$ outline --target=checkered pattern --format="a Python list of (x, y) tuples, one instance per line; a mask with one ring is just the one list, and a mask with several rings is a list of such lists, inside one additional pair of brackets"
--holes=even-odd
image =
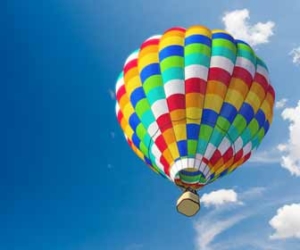
[(141, 45), (140, 49), (131, 54), (126, 61), (116, 86), (117, 103), (116, 110), (118, 120), (129, 144), (137, 155), (150, 167), (156, 172), (176, 183), (180, 187), (190, 187), (196, 190), (220, 177), (230, 173), (243, 163), (248, 160), (252, 153), (259, 145), (266, 134), (272, 121), (275, 93), (269, 81), (267, 67), (255, 54), (251, 47), (243, 41), (235, 40), (230, 34), (220, 30), (210, 30), (203, 26), (193, 26), (187, 29), (176, 27), (168, 30), (162, 35), (150, 37)]

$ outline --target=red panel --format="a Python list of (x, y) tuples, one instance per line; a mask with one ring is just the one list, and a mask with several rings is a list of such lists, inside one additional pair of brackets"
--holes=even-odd
[(221, 157), (221, 152), (218, 150), (216, 150), (212, 156), (210, 160), (210, 163), (213, 165), (215, 165), (217, 162)]
[(172, 31), (179, 31), (184, 32), (187, 30), (181, 27), (173, 27), (169, 29), (165, 32), (163, 33), (165, 34)]
[(202, 80), (204, 79), (196, 78), (190, 78), (186, 80), (185, 81), (185, 90), (186, 94), (191, 93), (198, 93), (205, 94), (206, 86), (206, 81)]
[(229, 85), (231, 79), (231, 75), (225, 70), (220, 68), (214, 67), (209, 69), (209, 73), (208, 80), (212, 80), (219, 81), (223, 83), (227, 86)]
[(123, 70), (125, 75), (130, 69), (137, 67), (137, 59), (134, 59), (130, 61), (125, 65), (124, 64), (124, 68)]
[(243, 149), (240, 150), (235, 154), (234, 158), (234, 162), (236, 162), (240, 160), (242, 158), (243, 154)]
[(233, 149), (231, 147), (224, 153), (223, 157), (224, 161), (224, 163), (229, 161), (233, 156)]
[(120, 110), (117, 115), (118, 122), (121, 124), (121, 120), (123, 119), (123, 114)]
[(269, 85), (268, 92), (269, 93), (272, 95), (273, 99), (275, 99), (275, 91), (272, 85)]
[(141, 50), (147, 47), (147, 46), (158, 45), (159, 44), (159, 40), (161, 39), (153, 38), (155, 39), (151, 39), (143, 43), (140, 48)]
[(169, 109), (170, 112), (174, 110), (181, 109), (185, 109), (185, 95), (183, 94), (176, 94), (169, 96), (167, 99), (167, 101)]
[(238, 78), (242, 80), (250, 87), (252, 83), (253, 79), (251, 74), (245, 69), (240, 67), (236, 67), (234, 68), (233, 77)]
[(166, 130), (172, 127), (172, 123), (170, 118), (170, 114), (168, 113), (161, 115), (156, 121), (162, 133)]
[(126, 90), (124, 85), (122, 85), (117, 92), (116, 96), (117, 100), (120, 100), (122, 96), (126, 93)]
[(266, 78), (262, 75), (258, 73), (256, 73), (254, 80), (255, 81), (261, 85), (264, 89), (266, 92), (267, 92), (269, 84)]
[(165, 150), (167, 147), (167, 145), (164, 139), (162, 134), (160, 135), (159, 135), (155, 141), (155, 143), (161, 152), (165, 151)]
[(164, 173), (169, 176), (170, 176), (169, 168), (170, 168), (169, 164), (166, 159), (162, 156), (161, 155), (160, 161), (164, 167)]
[(248, 160), (250, 158), (251, 154), (251, 152), (248, 153), (248, 154), (244, 156), (244, 162)]

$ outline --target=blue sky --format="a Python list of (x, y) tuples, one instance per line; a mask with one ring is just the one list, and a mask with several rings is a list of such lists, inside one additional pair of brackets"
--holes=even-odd
[[(259, 1), (180, 1), (176, 0), (154, 1), (67, 0), (31, 1), (7, 1), (0, 15), (4, 25), (4, 31), (0, 44), (4, 60), (1, 66), (1, 81), (4, 88), (1, 92), (3, 153), (1, 157), (0, 188), (0, 250), (64, 249), (81, 250), (138, 250), (183, 249), (208, 250), (223, 249), (240, 250), (255, 249), (260, 250), (297, 249), (300, 242), (300, 113), (300, 38), (298, 32), (300, 1), (292, 0), (288, 4), (281, 2), (271, 3)], [(175, 203), (180, 191), (170, 182), (151, 172), (133, 153), (125, 141), (115, 117), (115, 101), (113, 95), (116, 80), (126, 58), (135, 49), (148, 37), (176, 25), (186, 27), (195, 24), (202, 24), (212, 28), (226, 29), (239, 35), (237, 23), (243, 24), (244, 38), (254, 45), (257, 52), (267, 63), (277, 96), (277, 103), (273, 125), (258, 151), (251, 160), (237, 171), (204, 188), (200, 193), (203, 207), (195, 218), (186, 218), (176, 212)]]

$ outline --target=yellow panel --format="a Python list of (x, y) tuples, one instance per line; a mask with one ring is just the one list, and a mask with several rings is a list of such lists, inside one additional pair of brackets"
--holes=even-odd
[(209, 81), (207, 85), (206, 94), (216, 94), (222, 97), (224, 97), (225, 96), (227, 91), (227, 87), (224, 83), (217, 81)]
[(219, 113), (220, 110), (222, 106), (224, 99), (222, 98), (218, 95), (211, 94), (207, 94), (205, 98), (205, 108), (213, 110), (218, 113)]
[(219, 33), (223, 33), (227, 34), (231, 36), (232, 35), (227, 32), (223, 30), (219, 29), (214, 29), (213, 31), (212, 29), (212, 34)]
[(198, 25), (194, 25), (196, 26), (190, 26), (192, 27), (188, 28), (185, 34), (186, 37), (193, 35), (198, 35), (198, 34), (206, 36), (209, 38), (211, 38), (211, 32), (207, 27)]
[(159, 61), (158, 54), (156, 53), (150, 53), (146, 55), (141, 58), (139, 58), (138, 65), (139, 70), (143, 70), (142, 69), (150, 64), (154, 63), (158, 63)]
[(128, 93), (129, 97), (133, 91), (138, 88), (142, 86), (142, 84), (140, 80), (140, 77), (136, 75), (136, 76), (131, 78), (127, 83), (125, 86), (126, 90), (126, 92)]
[(245, 98), (240, 92), (235, 90), (229, 89), (228, 90), (227, 95), (225, 101), (231, 104), (236, 108), (239, 109), (243, 103)]
[(248, 95), (245, 101), (246, 102), (250, 104), (254, 110), (255, 114), (259, 108), (261, 104), (261, 102), (262, 100), (256, 95), (257, 94), (250, 91), (248, 94)]
[(242, 80), (238, 78), (232, 78), (230, 84), (228, 88), (228, 90), (231, 89), (239, 92), (245, 97), (247, 94), (249, 90), (249, 88), (247, 84)]
[(186, 118), (186, 110), (184, 109), (176, 109), (178, 110), (171, 111), (170, 114), (172, 122), (180, 121), (181, 120)]
[(177, 141), (176, 140), (174, 133), (173, 128), (169, 128), (171, 129), (166, 130), (163, 132), (163, 136), (165, 140), (168, 145)]
[(166, 160), (168, 162), (169, 166), (173, 165), (174, 161), (173, 157), (170, 152), (169, 148), (168, 148), (162, 152), (162, 154)]
[[(202, 115), (202, 113), (203, 109), (191, 107), (190, 108), (186, 108), (186, 113), (187, 121), (189, 117), (190, 119), (190, 120), (201, 119)], [(193, 121), (192, 123), (194, 123)]]
[(266, 92), (262, 86), (256, 82), (253, 82), (253, 83), (250, 90), (251, 92), (256, 93), (256, 94), (259, 98), (259, 99), (263, 100), (265, 98)]
[(130, 79), (138, 75), (139, 73), (137, 67), (133, 67), (135, 68), (131, 68), (129, 71), (128, 70), (124, 76), (124, 80), (125, 84), (124, 84), (126, 88), (126, 86), (127, 84)]
[(175, 124), (173, 128), (174, 130), (177, 141), (183, 140), (187, 140), (186, 128), (186, 124), (184, 123), (180, 124)]
[(168, 149), (169, 149), (171, 153), (175, 160), (176, 159), (180, 157), (178, 156), (180, 156), (178, 151), (177, 142), (175, 142), (173, 143), (168, 145)]
[(164, 37), (164, 35), (161, 39), (159, 45), (159, 49), (160, 51), (166, 47), (173, 45), (179, 45), (184, 46), (184, 34), (182, 33), (181, 37), (177, 36)]
[(138, 57), (141, 58), (146, 55), (148, 54), (157, 53), (158, 51), (158, 44), (156, 45), (150, 45), (140, 50)]
[(197, 93), (190, 93), (186, 94), (186, 106), (187, 108), (192, 107), (196, 107), (201, 108), (203, 107), (204, 95)]

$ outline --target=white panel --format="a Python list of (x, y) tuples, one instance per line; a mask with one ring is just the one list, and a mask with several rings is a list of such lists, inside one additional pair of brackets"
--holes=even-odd
[(196, 159), (200, 160), (201, 162), (203, 158), (203, 155), (198, 153), (196, 155)]
[(239, 138), (235, 141), (234, 145), (234, 149), (236, 153), (241, 149), (243, 148), (243, 141), (241, 137), (237, 137)]
[(196, 160), (192, 158), (188, 158), (188, 168), (195, 168), (195, 163), (196, 165), (195, 161)]
[(256, 71), (256, 68), (254, 64), (249, 60), (243, 57), (237, 57), (237, 59), (235, 65), (236, 66), (246, 69), (251, 75), (253, 79), (254, 76)]
[(124, 78), (123, 77), (119, 77), (117, 81), (115, 89), (116, 91), (116, 94), (119, 90), (124, 84)]
[(188, 160), (186, 157), (185, 159), (181, 159), (182, 169), (185, 169), (189, 167), (188, 164)]
[(243, 156), (247, 155), (252, 149), (252, 144), (253, 143), (249, 142), (244, 146), (243, 151)]
[(196, 159), (195, 162), (195, 168), (199, 169), (200, 168), (201, 160)]
[(152, 104), (151, 109), (155, 117), (155, 118), (159, 118), (162, 115), (169, 112), (167, 104), (166, 99), (160, 99), (153, 103), (153, 106)]
[(185, 67), (185, 78), (186, 80), (190, 78), (198, 78), (202, 79), (206, 81), (208, 76), (208, 68), (204, 66), (198, 65), (192, 65)]
[(225, 57), (221, 56), (213, 56), (212, 55), (211, 60), (210, 68), (215, 67), (217, 67), (226, 70), (230, 75), (233, 72), (234, 64), (233, 65), (232, 61)]
[(158, 126), (156, 122), (152, 122), (154, 123), (150, 124), (147, 130), (148, 133), (150, 137), (152, 137), (156, 135), (156, 134), (160, 134), (161, 133), (157, 131), (160, 131)]
[(117, 116), (120, 110), (119, 104), (117, 103), (116, 102), (115, 109), (116, 114)]
[(158, 39), (160, 39), (162, 35), (158, 34), (156, 35), (154, 35), (148, 38), (146, 41)]
[(178, 80), (174, 79), (176, 80), (171, 80), (164, 84), (164, 88), (166, 95), (166, 97), (168, 97), (174, 94), (185, 94), (185, 86), (184, 81), (177, 79)]
[(160, 160), (160, 158), (162, 154), (156, 145), (157, 144), (152, 144), (151, 147), (151, 151), (155, 157), (156, 159)]
[(269, 80), (268, 71), (263, 67), (259, 65), (257, 65), (257, 72), (265, 77), (268, 82)]
[(138, 58), (139, 50), (137, 50), (135, 51), (127, 57), (126, 62), (125, 60), (125, 65), (129, 63), (129, 62)]
[(226, 137), (225, 136), (218, 147), (218, 149), (221, 153), (222, 156), (231, 146), (231, 141)]
[(206, 159), (210, 159), (214, 152), (215, 152), (216, 148), (213, 144), (209, 143), (208, 143), (204, 156)]

